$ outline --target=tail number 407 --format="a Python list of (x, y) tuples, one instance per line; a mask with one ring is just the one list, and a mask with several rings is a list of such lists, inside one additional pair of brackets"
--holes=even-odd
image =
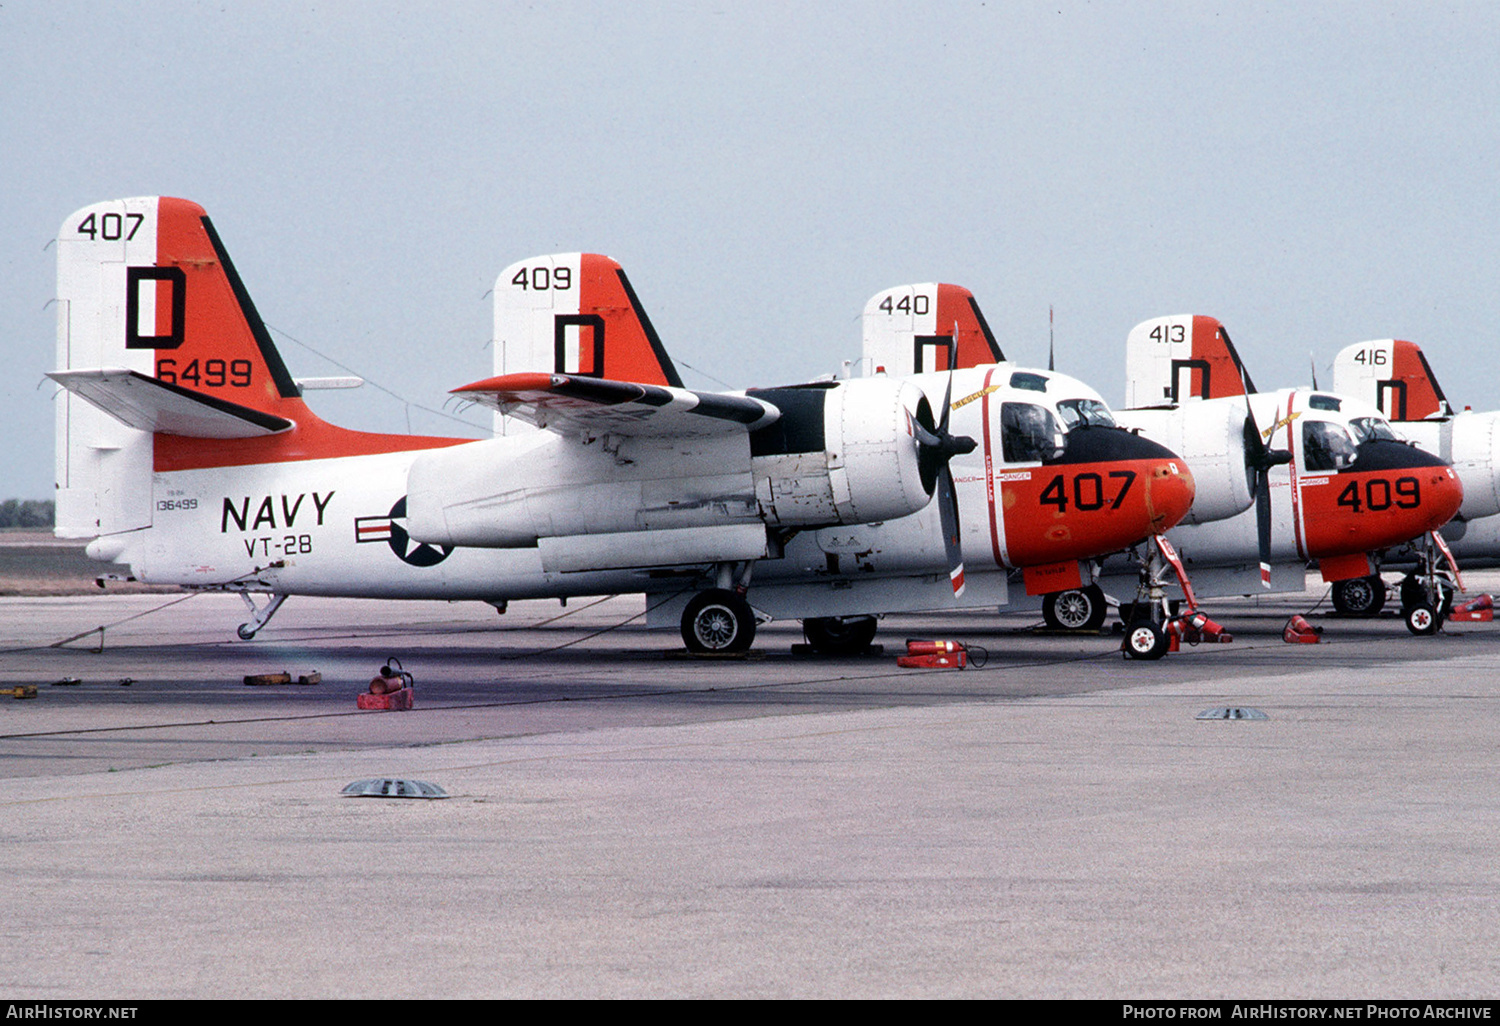
[(1112, 511), (1120, 509), (1136, 477), (1136, 472), (1128, 470), (1118, 470), (1107, 473), (1110, 481), (1107, 485), (1103, 474), (1092, 472), (1079, 473), (1073, 476), (1071, 490), (1066, 486), (1064, 475), (1056, 474), (1039, 496), (1039, 504), (1055, 506), (1059, 513), (1066, 512), (1070, 499), (1074, 508), (1081, 511), (1099, 510), (1107, 504)]

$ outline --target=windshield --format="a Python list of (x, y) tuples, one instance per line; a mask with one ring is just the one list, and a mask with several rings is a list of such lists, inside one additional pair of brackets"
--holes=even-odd
[(1398, 437), (1388, 423), (1381, 418), (1369, 417), (1355, 418), (1350, 421), (1350, 426), (1357, 444), (1375, 440), (1400, 441)]
[(1348, 433), (1336, 424), (1318, 421), (1304, 421), (1303, 428), (1304, 460), (1306, 471), (1336, 471), (1352, 464), (1357, 456), (1357, 450)]
[(1066, 443), (1063, 428), (1051, 411), (1045, 407), (1029, 403), (1005, 402), (1002, 406), (1001, 420), (1003, 457), (1006, 462), (1014, 463), (1044, 461), (1057, 458), (1064, 450)]
[(1086, 399), (1073, 399), (1058, 401), (1057, 408), (1068, 431), (1076, 427), (1115, 427), (1116, 424), (1107, 406), (1098, 400)]

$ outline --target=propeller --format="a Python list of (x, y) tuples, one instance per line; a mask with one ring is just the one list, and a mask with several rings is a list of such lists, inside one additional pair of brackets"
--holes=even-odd
[(955, 325), (954, 344), (949, 351), (949, 375), (939, 422), (933, 427), (930, 407), (924, 401), (919, 405), (914, 434), (920, 447), (918, 462), (923, 484), (934, 490), (938, 504), (948, 566), (955, 597), (962, 595), (964, 588), (964, 570), (962, 561), (960, 528), (955, 485), (948, 462), (955, 456), (967, 454), (976, 448), (977, 442), (970, 436), (954, 436), (949, 430), (953, 373), (956, 366), (957, 325)]
[[(1241, 374), (1246, 402), (1246, 419), (1243, 431), (1246, 469), (1254, 475), (1251, 479), (1256, 500), (1258, 548), (1262, 588), (1271, 588), (1270, 561), (1272, 514), (1270, 494), (1269, 473), (1273, 467), (1290, 463), (1292, 455), (1289, 451), (1270, 449), (1255, 419), (1250, 398), (1254, 388), (1242, 363), (1236, 360)], [(1228, 343), (1227, 331), (1223, 336)]]

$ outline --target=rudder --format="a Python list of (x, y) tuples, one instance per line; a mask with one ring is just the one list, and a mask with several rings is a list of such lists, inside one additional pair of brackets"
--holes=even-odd
[(1003, 362), (1005, 358), (971, 291), (960, 286), (942, 283), (922, 283), (888, 288), (869, 299), (863, 311), (863, 356), (868, 364), (867, 373), (883, 372), (892, 376), (946, 370), (950, 367), (967, 368)]
[(1135, 409), (1177, 404), (1190, 397), (1209, 399), (1237, 396), (1255, 392), (1255, 388), (1222, 324), (1212, 316), (1174, 315), (1145, 321), (1133, 328), (1127, 337), (1125, 407)]
[(1334, 362), (1334, 391), (1356, 397), (1377, 407), (1391, 421), (1416, 421), (1452, 413), (1445, 396), (1419, 346), (1409, 341), (1385, 339), (1352, 344), (1340, 351)]

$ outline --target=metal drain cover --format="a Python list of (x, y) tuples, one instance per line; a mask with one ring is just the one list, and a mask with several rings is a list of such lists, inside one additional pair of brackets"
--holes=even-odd
[(365, 797), (437, 799), (450, 797), (441, 787), (425, 781), (403, 778), (372, 778), (351, 783), (344, 787), (341, 792), (344, 796)]
[(1251, 707), (1235, 707), (1231, 706), (1201, 711), (1195, 718), (1199, 720), (1265, 720), (1270, 719), (1265, 712)]

